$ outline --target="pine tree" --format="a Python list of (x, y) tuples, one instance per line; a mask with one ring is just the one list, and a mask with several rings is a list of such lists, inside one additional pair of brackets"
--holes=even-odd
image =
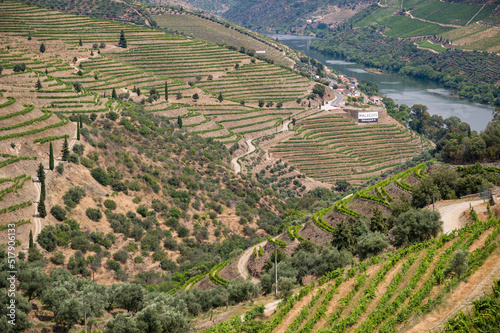
[(168, 98), (168, 84), (169, 83), (165, 82), (165, 99), (167, 102)]
[(79, 44), (77, 45), (82, 46), (82, 40), (80, 37), (79, 42)]
[(36, 89), (39, 90), (43, 89), (42, 88), (42, 85), (40, 79), (38, 78), (36, 85)]
[(125, 38), (123, 30), (121, 30), (119, 44), (119, 46), (123, 48), (127, 48), (127, 42)]
[(40, 46), (40, 52), (43, 53), (46, 51), (46, 48), (43, 42)]
[(219, 102), (222, 102), (223, 101), (223, 97), (221, 92), (218, 97)]
[(117, 99), (117, 94), (115, 88), (113, 88), (111, 97), (114, 99)]
[(50, 170), (54, 170), (54, 160), (53, 147), (52, 142), (50, 142), (49, 151), (49, 168)]
[(43, 195), (42, 196), (41, 194), (39, 203), (37, 209), (37, 210), (41, 218), (45, 218), (47, 214), (45, 204), (45, 199)]
[(33, 235), (32, 230), (30, 230), (29, 237), (29, 249), (32, 249), (34, 245), (33, 239)]
[(181, 127), (182, 129), (182, 120), (181, 116), (178, 116), (177, 122), (180, 129)]
[(64, 140), (63, 146), (61, 151), (62, 155), (62, 160), (64, 161), (68, 161), (70, 153), (68, 145), (67, 137), (65, 137), (65, 142)]

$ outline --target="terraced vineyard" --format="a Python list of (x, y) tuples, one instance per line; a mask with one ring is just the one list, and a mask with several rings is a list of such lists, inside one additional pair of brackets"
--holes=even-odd
[[(487, 221), (473, 223), (469, 226), (449, 234), (444, 234), (437, 238), (402, 249), (394, 253), (373, 257), (363, 262), (357, 263), (350, 269), (337, 269), (320, 278), (317, 282), (303, 288), (296, 294), (288, 299), (266, 323), (261, 332), (358, 332), (376, 331), (383, 332), (407, 331), (425, 314), (430, 312), (443, 301), (443, 297), (459, 286), (461, 279), (455, 275), (446, 275), (446, 270), (456, 250), (470, 250), (469, 266), (462, 278), (471, 277), (497, 248), (499, 242), (500, 224), (497, 219), (493, 218)], [(213, 327), (205, 332), (221, 332), (223, 328), (231, 327), (231, 321)]]
[(338, 179), (348, 179), (354, 182), (359, 183), (394, 166), (431, 146), (428, 141), (416, 135), (395, 122), (373, 125), (358, 125), (340, 114), (334, 115), (321, 115), (304, 119), (298, 122), (295, 129), (297, 134), (286, 141), (280, 143), (270, 150), (274, 156), (284, 159), (310, 177), (332, 183)]
[(269, 41), (263, 42), (250, 35), (255, 32), (244, 30), (245, 33), (238, 31), (243, 28), (230, 27), (230, 23), (227, 23), (227, 27), (222, 23), (217, 22), (193, 15), (184, 13), (166, 12), (159, 15), (152, 15), (160, 27), (164, 27), (171, 31), (177, 31), (194, 38), (220, 44), (230, 45), (239, 48), (252, 49), (256, 51), (265, 51), (265, 56), (276, 63), (284, 65), (290, 65), (290, 60), (286, 58), (283, 52), (281, 51)]
[[(432, 0), (419, 0), (405, 1), (404, 4), (398, 1), (387, 0), (384, 5), (361, 21), (356, 24), (359, 26), (367, 26), (375, 22), (382, 25), (391, 28), (385, 32), (387, 36), (399, 37), (428, 36), (442, 34), (446, 36), (453, 33), (454, 29), (470, 25), (476, 26), (476, 22), (482, 21), (495, 24), (498, 23), (498, 16), (493, 14), (497, 5), (485, 5), (462, 3), (456, 3)], [(396, 15), (394, 15), (402, 9), (406, 12), (410, 12), (412, 17)]]

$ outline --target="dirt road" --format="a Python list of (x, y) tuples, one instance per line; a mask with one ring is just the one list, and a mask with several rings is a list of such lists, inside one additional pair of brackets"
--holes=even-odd
[(443, 222), (443, 232), (448, 233), (456, 229), (458, 229), (464, 226), (462, 217), (465, 211), (469, 210), (471, 205), (473, 207), (483, 203), (483, 200), (472, 200), (474, 201), (448, 202), (440, 202), (436, 203), (436, 207), (437, 211), (441, 214), (441, 219)]
[(246, 141), (246, 142), (249, 147), (248, 151), (242, 155), (234, 158), (231, 160), (231, 164), (233, 165), (235, 172), (236, 173), (240, 173), (241, 169), (241, 168), (238, 162), (238, 159), (247, 155), (251, 153), (256, 149), (254, 145), (251, 143), (252, 139), (250, 139)]
[[(254, 248), (264, 247), (268, 241), (264, 241), (260, 243), (251, 247), (246, 250), (245, 251), (240, 258), (237, 265), (239, 274), (246, 280), (249, 276), (249, 272), (247, 266), (251, 255), (253, 255)], [(258, 283), (259, 279), (252, 277), (252, 280), (251, 278), (252, 283)]]

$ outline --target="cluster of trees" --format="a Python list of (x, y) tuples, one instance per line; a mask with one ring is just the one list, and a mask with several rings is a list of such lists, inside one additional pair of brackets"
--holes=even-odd
[(479, 134), (475, 131), (471, 131), (470, 126), (455, 116), (444, 119), (441, 116), (428, 114), (426, 105), (417, 104), (412, 107), (408, 122), (409, 127), (413, 130), (427, 137), (436, 143), (436, 147), (437, 151), (445, 162), (458, 164), (467, 163), (473, 163), (477, 161), (494, 161), (500, 159), (500, 108), (496, 108), (494, 114), (492, 121), (487, 125), (486, 129)]
[[(42, 303), (45, 309), (50, 310), (53, 314), (56, 327), (64, 331), (70, 331), (76, 324), (85, 325), (90, 332), (97, 320), (107, 312), (117, 309), (124, 310), (106, 322), (104, 331), (109, 333), (130, 332), (185, 332), (189, 330), (191, 317), (217, 307), (247, 300), (255, 296), (256, 290), (252, 283), (242, 281), (233, 283), (229, 288), (219, 288), (208, 290), (199, 290), (181, 291), (172, 296), (159, 289), (149, 288), (149, 293), (143, 285), (148, 282), (147, 277), (154, 278), (154, 272), (142, 272), (142, 279), (132, 283), (114, 284), (110, 286), (100, 285), (88, 279), (74, 277), (65, 269), (57, 268), (46, 274), (43, 267), (45, 263), (42, 256), (36, 257), (30, 253), (27, 262), (21, 259), (16, 262), (20, 290), (25, 294), (28, 299), (16, 292), (16, 326), (9, 326), (6, 321), (7, 308), (3, 307), (0, 327), (6, 328), (1, 331), (22, 332), (32, 327), (28, 314), (31, 310), (30, 300), (36, 299)], [(8, 304), (7, 291), (8, 284), (7, 275), (7, 254), (0, 248), (0, 256), (2, 271), (0, 299), (4, 300), (3, 304)]]
[(479, 193), (482, 188), (489, 188), (495, 185), (500, 185), (500, 173), (488, 172), (481, 164), (478, 163), (456, 170), (446, 167), (439, 168), (423, 179), (419, 185), (414, 186), (412, 193), (412, 204), (416, 207), (423, 207), (431, 203), (434, 195), (434, 200), (447, 199), (451, 199), (469, 194)]

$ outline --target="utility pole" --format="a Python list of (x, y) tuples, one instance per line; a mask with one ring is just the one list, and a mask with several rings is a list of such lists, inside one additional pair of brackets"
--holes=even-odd
[(277, 281), (278, 283), (277, 274), (277, 244), (275, 244), (275, 296), (277, 297), (278, 290), (278, 286)]

